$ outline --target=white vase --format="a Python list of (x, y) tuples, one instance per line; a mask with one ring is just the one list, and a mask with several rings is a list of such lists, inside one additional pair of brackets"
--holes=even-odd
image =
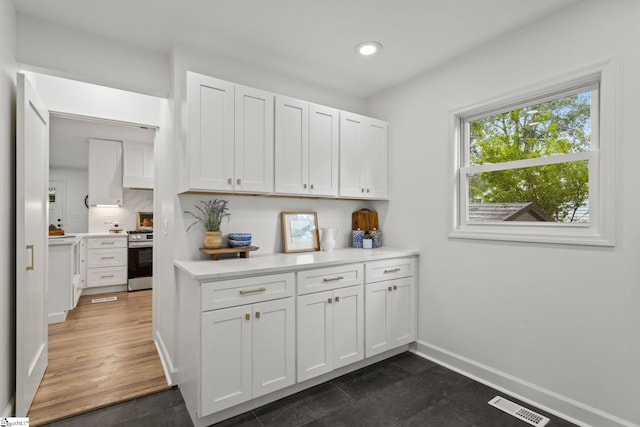
[(335, 247), (336, 243), (336, 239), (340, 229), (328, 227), (330, 228), (320, 228), (321, 240), (321, 250), (327, 252), (331, 252)]

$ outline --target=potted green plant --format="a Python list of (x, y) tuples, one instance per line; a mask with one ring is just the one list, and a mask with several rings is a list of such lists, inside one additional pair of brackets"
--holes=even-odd
[(363, 237), (363, 248), (366, 249), (371, 249), (373, 245), (373, 237), (370, 232), (366, 232)]
[(194, 207), (199, 211), (195, 213), (188, 211), (183, 212), (190, 215), (196, 220), (187, 227), (187, 232), (196, 224), (202, 225), (205, 229), (204, 248), (215, 249), (222, 247), (222, 237), (220, 229), (222, 222), (225, 218), (229, 221), (230, 215), (228, 211), (228, 200), (223, 200), (215, 199), (207, 201), (201, 201)]

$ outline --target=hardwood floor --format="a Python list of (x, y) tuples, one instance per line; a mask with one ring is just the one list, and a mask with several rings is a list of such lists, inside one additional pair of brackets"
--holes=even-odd
[[(49, 364), (43, 380), (28, 414), (31, 426), (36, 426), (120, 402), (168, 389), (168, 385), (152, 339), (151, 316), (152, 311), (151, 290), (132, 292), (122, 292), (81, 297), (77, 308), (71, 311), (66, 321), (58, 324), (49, 325)], [(118, 296), (118, 301), (91, 303), (92, 299), (106, 296)]]

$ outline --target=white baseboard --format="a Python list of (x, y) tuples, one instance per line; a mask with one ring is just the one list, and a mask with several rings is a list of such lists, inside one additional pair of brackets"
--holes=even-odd
[(171, 357), (165, 345), (161, 335), (159, 331), (154, 331), (154, 343), (158, 352), (168, 384), (171, 386), (178, 385), (177, 371), (173, 365)]
[(48, 316), (48, 324), (62, 323), (66, 320), (68, 312), (66, 311), (61, 311), (63, 312), (49, 313)]
[(15, 396), (12, 396), (8, 404), (5, 408), (2, 414), (2, 417), (12, 417), (14, 412), (13, 413), (14, 410)]
[(422, 341), (418, 341), (416, 353), (421, 356), (481, 383), (503, 392), (543, 410), (580, 426), (589, 427), (593, 426), (604, 427), (639, 427), (639, 425), (616, 416), (554, 392), (522, 379), (511, 375), (439, 347)]

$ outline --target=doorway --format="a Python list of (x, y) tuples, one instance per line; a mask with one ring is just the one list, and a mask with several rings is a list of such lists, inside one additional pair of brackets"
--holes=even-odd
[[(49, 325), (49, 365), (28, 414), (34, 426), (167, 389), (168, 384), (152, 338), (152, 290), (127, 292), (125, 284), (103, 288), (85, 288), (78, 304), (63, 323)], [(136, 229), (136, 212), (154, 212), (153, 189), (124, 188), (122, 207), (98, 207), (87, 204), (89, 189), (89, 139), (96, 139), (154, 145), (156, 129), (129, 123), (109, 122), (88, 117), (79, 117), (52, 113), (50, 121), (48, 206), (50, 227), (62, 229), (66, 234), (107, 233), (117, 221), (124, 232)], [(60, 394), (61, 387), (67, 390)]]

